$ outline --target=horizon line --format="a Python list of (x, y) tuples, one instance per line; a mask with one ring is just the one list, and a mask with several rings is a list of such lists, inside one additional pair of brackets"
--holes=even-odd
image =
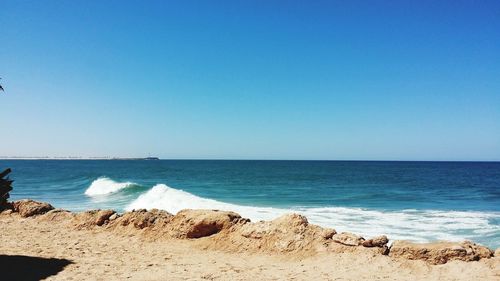
[(163, 160), (175, 160), (198, 161), (320, 161), (343, 162), (341, 161), (350, 162), (491, 162), (493, 163), (500, 162), (500, 160), (422, 160), (400, 159), (272, 159), (244, 158), (163, 158), (150, 156), (146, 157), (85, 157), (81, 156), (41, 157), (8, 156), (0, 156), (0, 160), (110, 160), (146, 160), (150, 161)]

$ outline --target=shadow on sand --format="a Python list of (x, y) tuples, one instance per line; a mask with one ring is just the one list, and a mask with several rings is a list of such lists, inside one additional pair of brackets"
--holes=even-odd
[(72, 261), (66, 259), (48, 258), (14, 255), (0, 255), (0, 270), (1, 274), (0, 279), (5, 281), (10, 280), (40, 280), (56, 274), (64, 269), (64, 267), (72, 263)]

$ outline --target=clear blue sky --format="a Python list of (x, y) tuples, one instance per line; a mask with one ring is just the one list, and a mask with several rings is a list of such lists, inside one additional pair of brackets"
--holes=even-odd
[(110, 156), (137, 157), (151, 155), (168, 158), (312, 159), (467, 160), (500, 160), (500, 1), (160, 1), (2, 1), (0, 5), (0, 76), (6, 92), (0, 95), (0, 156)]

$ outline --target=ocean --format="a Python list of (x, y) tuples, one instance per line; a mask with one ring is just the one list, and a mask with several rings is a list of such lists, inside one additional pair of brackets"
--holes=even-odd
[(110, 208), (122, 212), (128, 210), (144, 208), (156, 208), (175, 213), (184, 208), (195, 208), (229, 210), (237, 212), (253, 221), (273, 219), (285, 213), (296, 212), (306, 216), (309, 222), (341, 231), (353, 232), (368, 237), (385, 233), (391, 240), (403, 239), (421, 242), (444, 240), (458, 241), (468, 239), (490, 247), (494, 249), (500, 247), (500, 162), (404, 162), (382, 161), (264, 161), (230, 160), (0, 160), (0, 170), (9, 167), (13, 170), (10, 177), (14, 180), (14, 189), (11, 193), (11, 200), (28, 198), (48, 202), (56, 207), (76, 211), (100, 208)]

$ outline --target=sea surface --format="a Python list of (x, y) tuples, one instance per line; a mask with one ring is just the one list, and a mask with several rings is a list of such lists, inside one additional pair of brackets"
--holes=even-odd
[(385, 233), (391, 240), (404, 239), (422, 242), (441, 240), (459, 241), (469, 239), (495, 249), (500, 247), (500, 162), (397, 162), (375, 161), (250, 161), (216, 160), (0, 160), (0, 169), (10, 167), (13, 171), (10, 178), (15, 179), (12, 200), (27, 198), (49, 202), (56, 207), (76, 211), (100, 208), (110, 208), (121, 211), (143, 208), (159, 208), (175, 213), (184, 208), (203, 208), (235, 211), (254, 221), (273, 219), (283, 214), (293, 212), (304, 214), (311, 223), (334, 228), (338, 231), (349, 231), (368, 237)]

